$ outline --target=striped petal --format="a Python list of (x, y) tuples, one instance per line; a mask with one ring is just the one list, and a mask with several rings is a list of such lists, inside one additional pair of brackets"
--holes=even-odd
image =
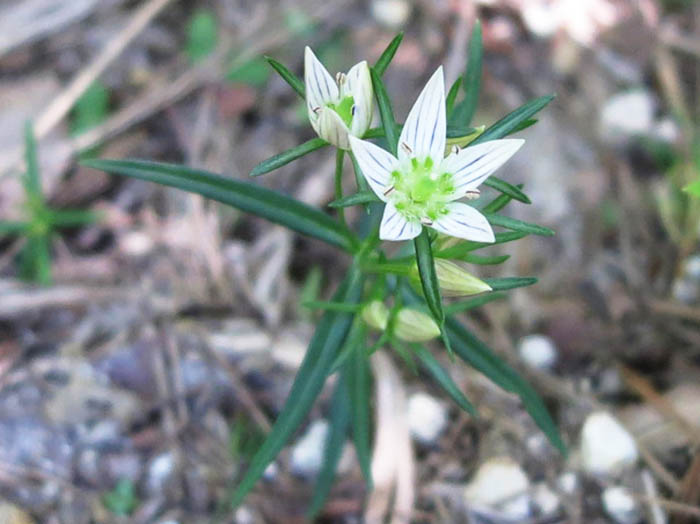
[(351, 131), (354, 136), (361, 137), (369, 129), (373, 114), (373, 91), (369, 68), (366, 61), (362, 61), (351, 68), (347, 74), (342, 90), (341, 97), (348, 95), (352, 96), (354, 100), (354, 109), (351, 127)]
[(399, 158), (402, 162), (409, 158), (414, 157), (422, 161), (429, 156), (436, 163), (443, 158), (446, 140), (446, 117), (444, 79), (441, 65), (428, 82), (409, 113), (401, 133), (399, 143)]
[(422, 227), (419, 222), (410, 222), (405, 219), (391, 202), (388, 202), (385, 207), (380, 227), (380, 231), (379, 235), (381, 240), (397, 241), (413, 239), (420, 234)]
[(466, 192), (475, 189), (497, 169), (507, 161), (525, 142), (521, 139), (502, 139), (489, 141), (473, 146), (468, 147), (455, 153), (451, 153), (442, 163), (441, 170), (453, 174), (456, 192), (452, 199), (456, 200), (464, 196)]
[(316, 117), (314, 109), (324, 107), (327, 103), (336, 102), (339, 97), (339, 90), (336, 83), (330, 74), (317, 58), (311, 49), (307, 46), (305, 49), (305, 76), (307, 107), (309, 114), (309, 118), (313, 122)]
[(438, 231), (447, 235), (473, 241), (484, 242), (494, 242), (495, 237), (491, 226), (485, 217), (476, 209), (464, 203), (457, 202), (447, 203), (448, 213), (434, 222), (431, 227)]
[(333, 110), (327, 107), (322, 107), (318, 112), (318, 118), (315, 122), (312, 120), (312, 125), (320, 137), (332, 144), (341, 149), (348, 150), (350, 147), (348, 140), (348, 135), (349, 131), (346, 125), (337, 113)]
[(398, 167), (398, 161), (395, 157), (385, 150), (370, 142), (361, 140), (351, 135), (348, 137), (353, 152), (364, 176), (373, 192), (383, 201), (387, 201), (385, 193), (391, 184), (391, 173)]

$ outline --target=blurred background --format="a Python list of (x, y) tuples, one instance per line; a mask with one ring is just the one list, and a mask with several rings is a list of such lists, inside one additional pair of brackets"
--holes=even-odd
[[(0, 523), (209, 523), (282, 405), (313, 328), (314, 315), (299, 306), (304, 299), (329, 296), (348, 261), (335, 250), (255, 218), (189, 194), (79, 167), (81, 157), (140, 158), (182, 163), (244, 179), (257, 162), (313, 137), (302, 102), (262, 59), (269, 54), (303, 75), (303, 46), (310, 45), (333, 74), (366, 58), (371, 64), (400, 29), (407, 33), (385, 78), (398, 120), (403, 120), (429, 74), (444, 63), (448, 85), (463, 72), (473, 21), (482, 20), (485, 52), (482, 92), (474, 124), (489, 124), (532, 97), (556, 92), (556, 100), (538, 115), (539, 123), (520, 134), (527, 143), (498, 175), (525, 188), (533, 204), (510, 206), (515, 217), (555, 228), (555, 238), (529, 237), (507, 247), (511, 258), (496, 275), (538, 276), (541, 282), (468, 315), (463, 320), (533, 383), (552, 411), (571, 452), (565, 459), (552, 449), (516, 399), (465, 366), (442, 359), (482, 415), (477, 420), (456, 409), (429, 381), (387, 358), (375, 380), (375, 414), (375, 427), (391, 436), (388, 442), (411, 442), (398, 450), (375, 439), (375, 491), (367, 497), (356, 459), (348, 452), (320, 522), (371, 522), (700, 523), (700, 251), (700, 199), (682, 188), (700, 179), (700, 5), (692, 0), (299, 0), (0, 0)], [(326, 390), (306, 423), (236, 514), (220, 513), (225, 523), (303, 523), (328, 426)], [(333, 153), (323, 149), (255, 181), (320, 207), (332, 200)], [(42, 223), (21, 181), (24, 125), (32, 120), (37, 140), (44, 206), (64, 219)], [(35, 224), (34, 237), (17, 229), (18, 220)]]

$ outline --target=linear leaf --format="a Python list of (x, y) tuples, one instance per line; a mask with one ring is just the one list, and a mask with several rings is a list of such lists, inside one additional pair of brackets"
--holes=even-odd
[(49, 220), (54, 227), (74, 227), (93, 223), (97, 221), (99, 217), (98, 213), (89, 210), (73, 209), (61, 209), (57, 210), (48, 210), (48, 214)]
[[(320, 319), (286, 401), (269, 434), (252, 459), (247, 471), (232, 496), (230, 504), (231, 508), (237, 507), (263, 474), (269, 463), (274, 459), (303, 420), (323, 387), (335, 358), (347, 335), (353, 320), (353, 315), (348, 313), (326, 312)], [(340, 302), (356, 303), (361, 296), (362, 280), (361, 273), (356, 267), (352, 267), (345, 279), (333, 297), (333, 301)]]
[(329, 144), (318, 136), (301, 144), (271, 157), (261, 162), (253, 168), (250, 174), (252, 177), (263, 175), (279, 168), (307, 154), (322, 148)]
[(375, 96), (377, 100), (383, 130), (390, 150), (395, 157), (397, 153), (397, 147), (399, 136), (398, 131), (393, 112), (392, 105), (383, 82), (379, 74), (373, 69), (370, 70)]
[[(479, 209), (483, 213), (496, 213), (508, 205), (513, 198), (509, 195), (502, 193)], [(522, 190), (523, 184), (516, 185), (517, 189)]]
[(0, 236), (20, 234), (26, 232), (30, 226), (27, 222), (13, 221), (0, 221)]
[(323, 507), (332, 487), (345, 442), (346, 435), (351, 419), (351, 412), (348, 392), (345, 379), (341, 373), (336, 386), (331, 400), (330, 421), (329, 430), (324, 445), (323, 462), (316, 481), (313, 496), (307, 514), (308, 520), (313, 520)]
[(404, 36), (403, 30), (395, 36), (381, 55), (373, 67), (379, 76), (382, 76), (390, 64)]
[(268, 63), (292, 88), (301, 98), (305, 100), (305, 86), (302, 80), (300, 79), (285, 66), (278, 61), (268, 56), (263, 56)]
[(363, 191), (332, 201), (328, 205), (333, 208), (342, 208), (356, 205), (372, 203), (373, 202), (380, 202), (379, 198), (371, 191)]
[(484, 131), (484, 133), (475, 140), (474, 144), (480, 143), (491, 140), (503, 138), (516, 130), (526, 121), (542, 109), (554, 99), (555, 95), (547, 95), (530, 100), (495, 123)]
[(542, 236), (554, 236), (555, 232), (552, 230), (543, 226), (522, 221), (506, 216), (489, 213), (484, 213), (490, 223), (494, 225), (507, 228), (516, 231)]
[(469, 253), (460, 258), (465, 262), (478, 265), (498, 265), (503, 263), (509, 259), (510, 255), (483, 256)]
[(521, 399), (525, 408), (536, 423), (549, 439), (552, 444), (560, 450), (562, 454), (567, 455), (566, 447), (562, 440), (557, 427), (540, 397), (530, 385), (514, 370), (506, 363), (492, 352), (492, 350), (454, 319), (448, 318), (446, 322), (446, 329), (451, 339), (453, 348), (456, 354), (466, 362), (481, 372), (502, 388), (518, 395)]
[(320, 211), (279, 193), (262, 187), (185, 166), (130, 160), (100, 160), (96, 159), (81, 162), (86, 166), (112, 173), (141, 179), (193, 192), (285, 226), (302, 234), (317, 238), (349, 251), (353, 249), (354, 239), (340, 224)]
[(330, 311), (354, 313), (358, 311), (362, 307), (355, 304), (349, 304), (342, 302), (323, 301), (311, 300), (310, 301), (306, 301), (301, 304), (304, 307), (308, 309), (320, 309)]
[(480, 296), (456, 302), (446, 306), (445, 311), (446, 315), (451, 315), (463, 312), (480, 307), (495, 300), (501, 300), (508, 296), (504, 293), (488, 293)]
[(347, 377), (347, 382), (351, 403), (353, 439), (359, 464), (363, 473), (369, 491), (371, 491), (373, 483), (371, 472), (370, 431), (370, 414), (369, 410), (370, 376), (367, 356), (365, 350), (365, 338), (363, 329), (362, 336), (358, 337), (356, 345), (353, 349), (345, 366), (345, 373)]
[(25, 191), (28, 198), (40, 201), (43, 201), (42, 192), (37, 153), (36, 141), (33, 128), (30, 122), (25, 123), (25, 152), (26, 172), (23, 178)]
[(431, 353), (423, 346), (415, 344), (413, 350), (421, 364), (428, 373), (437, 383), (457, 404), (462, 409), (473, 416), (477, 417), (478, 413), (476, 409), (454, 382), (448, 373)]
[(521, 202), (527, 204), (531, 203), (530, 199), (516, 186), (509, 183), (495, 176), (490, 176), (484, 183), (484, 185), (488, 186)]
[(427, 228), (423, 228), (421, 234), (416, 237), (414, 241), (416, 258), (421, 284), (426, 302), (432, 314), (440, 327), (444, 322), (444, 313), (442, 307), (442, 300), (434, 262), (431, 244)]
[(434, 256), (441, 258), (447, 258), (460, 259), (472, 251), (483, 248), (518, 240), (528, 236), (528, 233), (509, 231), (507, 232), (499, 232), (495, 233), (495, 241), (491, 243), (476, 242), (470, 241), (462, 242), (452, 247), (447, 248), (437, 252)]
[(465, 91), (465, 97), (455, 109), (453, 116), (453, 122), (462, 125), (468, 126), (473, 118), (477, 106), (481, 84), (483, 47), (482, 38), (482, 31), (480, 21), (476, 21), (471, 35), (469, 47), (469, 56), (464, 78), (463, 86)]
[(537, 283), (538, 279), (534, 277), (507, 277), (503, 278), (491, 278), (483, 279), (492, 289), (494, 291), (502, 291), (521, 287), (525, 287), (533, 285)]
[(20, 257), (20, 275), (22, 279), (42, 285), (49, 285), (52, 281), (51, 268), (50, 235), (29, 235), (23, 248)]
[(514, 134), (524, 130), (534, 125), (538, 122), (538, 119), (532, 118), (531, 118), (524, 121), (509, 132), (508, 135)]
[(449, 119), (454, 109), (455, 102), (460, 88), (462, 84), (462, 76), (459, 76), (453, 83), (448, 92), (446, 99), (446, 112)]

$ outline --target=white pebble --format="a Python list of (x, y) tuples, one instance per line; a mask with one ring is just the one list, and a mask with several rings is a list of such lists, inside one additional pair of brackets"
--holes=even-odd
[(624, 468), (633, 464), (637, 461), (638, 453), (634, 440), (625, 428), (614, 418), (609, 414), (602, 411), (590, 414), (583, 425), (581, 440), (581, 460), (583, 469), (587, 472), (596, 475), (615, 475), (621, 472)]
[(294, 474), (307, 477), (313, 476), (320, 470), (323, 460), (323, 455), (326, 438), (329, 430), (329, 423), (325, 420), (317, 420), (312, 423), (305, 433), (297, 442), (291, 452), (291, 470)]
[(464, 494), (466, 503), (471, 510), (505, 520), (518, 522), (530, 516), (530, 506), (531, 498), (528, 492), (530, 482), (520, 466), (509, 457), (495, 457), (481, 465), (470, 483), (466, 486)]
[(575, 472), (570, 471), (562, 474), (558, 477), (557, 481), (557, 485), (560, 490), (564, 493), (568, 495), (573, 495), (578, 487), (578, 480), (577, 476)]
[(523, 337), (519, 342), (518, 349), (520, 356), (526, 364), (534, 368), (541, 369), (549, 369), (556, 363), (557, 357), (557, 350), (552, 340), (546, 336), (538, 334), (534, 334)]
[(551, 516), (558, 510), (560, 503), (558, 495), (554, 492), (544, 483), (539, 483), (534, 488), (532, 496), (533, 498), (533, 502), (538, 511), (540, 516)]
[(404, 26), (411, 14), (412, 5), (407, 0), (374, 0), (371, 5), (371, 11), (374, 18), (380, 23), (391, 28), (400, 28)]
[(421, 392), (412, 394), (408, 401), (408, 418), (409, 426), (412, 436), (418, 441), (426, 445), (430, 445), (434, 443), (446, 427), (448, 419), (445, 407), (437, 400), (431, 396)]
[(602, 494), (602, 500), (604, 509), (617, 524), (637, 524), (641, 519), (639, 507), (636, 501), (630, 494), (629, 489), (619, 486), (607, 488)]
[(617, 94), (610, 98), (603, 107), (600, 119), (600, 133), (603, 138), (617, 142), (640, 135), (647, 135), (653, 130), (655, 102), (652, 96), (648, 91), (636, 89)]

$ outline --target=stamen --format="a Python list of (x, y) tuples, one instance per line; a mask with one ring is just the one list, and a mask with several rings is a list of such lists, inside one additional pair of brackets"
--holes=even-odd
[(402, 150), (406, 153), (408, 154), (412, 154), (413, 151), (412, 150), (409, 145), (404, 142), (402, 142), (401, 145)]
[(433, 222), (430, 218), (426, 217), (421, 217), (420, 221), (422, 225), (431, 226), (433, 225)]
[(473, 200), (479, 198), (480, 194), (480, 190), (476, 189), (471, 189), (473, 190), (469, 190), (465, 193), (465, 197), (469, 200)]
[(356, 110), (356, 105), (353, 105), (351, 109), (351, 115), (354, 116), (355, 116)]
[(346, 76), (344, 73), (340, 72), (339, 71), (336, 75), (336, 82), (339, 87), (343, 84), (345, 83)]
[(312, 112), (315, 114), (319, 114), (318, 113), (321, 109), (320, 105), (319, 107), (312, 108)]
[(455, 154), (459, 154), (461, 150), (461, 148), (457, 145), (453, 145), (451, 149), (451, 153)]
[(395, 187), (393, 186), (391, 186), (385, 190), (383, 194), (385, 195), (383, 196), (387, 196), (392, 193), (395, 189)]

